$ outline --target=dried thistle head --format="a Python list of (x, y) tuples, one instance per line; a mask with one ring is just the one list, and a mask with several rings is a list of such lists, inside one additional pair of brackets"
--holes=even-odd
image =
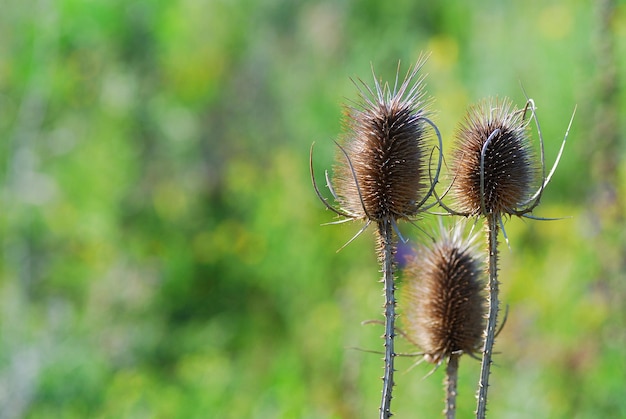
[(401, 303), (405, 336), (412, 343), (421, 348), (427, 361), (437, 365), (454, 354), (467, 353), (472, 355), (480, 351), (485, 323), (487, 306), (485, 297), (482, 264), (473, 245), (473, 239), (464, 240), (462, 236), (462, 225), (450, 231), (442, 229), (441, 238), (430, 247), (423, 246), (417, 249), (416, 255), (408, 264), (405, 272)]
[(374, 90), (364, 84), (360, 92), (360, 100), (346, 110), (344, 125), (346, 132), (339, 145), (338, 159), (332, 184), (342, 211), (351, 218), (377, 222), (409, 218), (417, 214), (432, 191), (429, 179), (429, 154), (427, 149), (428, 125), (436, 129), (427, 117), (426, 104), (423, 98), (423, 77), (418, 77), (418, 73), (425, 60), (421, 58), (414, 68), (410, 69), (401, 85), (390, 88), (388, 84), (381, 85), (375, 78)]
[(452, 163), (452, 171), (454, 178), (452, 189), (459, 213), (470, 216), (491, 214), (500, 215), (520, 215), (520, 208), (528, 203), (533, 185), (536, 181), (538, 172), (527, 129), (528, 121), (524, 119), (525, 110), (514, 108), (508, 99), (500, 100), (489, 98), (470, 108), (463, 123), (457, 131)]

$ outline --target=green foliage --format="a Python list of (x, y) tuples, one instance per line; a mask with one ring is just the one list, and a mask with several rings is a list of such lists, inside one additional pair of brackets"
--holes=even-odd
[[(316, 141), (315, 173), (332, 168), (334, 140), (340, 133), (341, 105), (357, 94), (349, 78), (371, 80), (370, 63), (385, 80), (392, 80), (399, 60), (403, 71), (424, 51), (433, 52), (424, 69), (446, 149), (466, 106), (485, 96), (510, 96), (520, 105), (525, 100), (519, 82), (536, 101), (551, 163), (575, 103), (580, 108), (561, 164), (538, 212), (542, 216), (573, 216), (568, 220), (506, 224), (512, 250), (502, 252), (502, 302), (510, 305), (509, 320), (497, 342), (489, 409), (492, 417), (625, 417), (622, 383), (626, 348), (623, 213), (623, 164), (615, 179), (600, 179), (591, 172), (588, 158), (595, 148), (594, 126), (604, 115), (597, 115), (595, 45), (588, 40), (599, 31), (596, 11), (583, 2), (443, 3), (424, 2), (154, 1), (60, 1), (4, 2), (0, 16), (0, 238), (0, 417), (259, 418), (342, 418), (375, 416), (380, 398), (381, 357), (351, 348), (382, 350), (381, 327), (359, 322), (381, 318), (381, 288), (370, 234), (365, 234), (339, 253), (335, 252), (360, 228), (354, 224), (319, 227), (333, 218), (315, 198), (308, 174), (308, 149)], [(413, 360), (399, 359), (394, 408), (397, 417), (437, 417), (443, 408), (442, 369), (422, 380), (429, 370), (423, 363), (407, 372)], [(478, 366), (469, 357), (460, 363), (459, 418), (472, 415)], [(617, 40), (626, 31), (624, 5), (618, 7), (611, 25)], [(618, 188), (613, 202), (596, 193), (605, 182)], [(413, 241), (424, 235), (408, 224), (402, 228)], [(623, 113), (626, 99), (620, 92), (616, 106)], [(616, 57), (624, 57), (625, 44), (617, 42)], [(622, 77), (624, 61), (616, 61)]]

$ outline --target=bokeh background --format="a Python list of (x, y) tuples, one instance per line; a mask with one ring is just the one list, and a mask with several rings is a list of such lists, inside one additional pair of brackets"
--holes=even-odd
[[(382, 357), (362, 350), (382, 350), (382, 326), (360, 322), (382, 318), (382, 291), (371, 231), (336, 253), (361, 225), (319, 226), (335, 219), (315, 197), (309, 177), (309, 146), (316, 141), (315, 169), (319, 176), (332, 167), (336, 149), (332, 141), (341, 134), (342, 105), (357, 96), (351, 78), (372, 82), (371, 66), (383, 80), (394, 80), (399, 61), (401, 74), (426, 51), (427, 90), (447, 149), (468, 105), (488, 96), (508, 97), (522, 107), (525, 92), (536, 101), (550, 165), (555, 158), (574, 106), (579, 107), (561, 163), (535, 215), (568, 218), (552, 222), (511, 220), (506, 224), (511, 248), (503, 247), (501, 262), (502, 302), (509, 305), (508, 321), (495, 346), (498, 353), (491, 380), (489, 413), (497, 418), (626, 418), (626, 236), (624, 232), (626, 72), (626, 4), (622, 1), (451, 1), (131, 0), (3, 0), (0, 12), (0, 418), (376, 418), (381, 389)], [(397, 417), (439, 417), (443, 408), (442, 370), (423, 364), (410, 369), (415, 358), (399, 358), (394, 408)], [(459, 417), (470, 417), (474, 409), (479, 362), (466, 357), (461, 360)], [(402, 231), (414, 243), (426, 237), (418, 229), (405, 224)], [(418, 351), (400, 341), (401, 351)]]

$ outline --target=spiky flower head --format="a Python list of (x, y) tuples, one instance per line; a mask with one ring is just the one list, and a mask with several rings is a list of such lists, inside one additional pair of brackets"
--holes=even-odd
[(373, 89), (363, 83), (360, 93), (360, 100), (346, 110), (344, 124), (346, 132), (339, 144), (338, 163), (335, 168), (333, 184), (341, 209), (354, 218), (377, 222), (407, 218), (416, 215), (428, 194), (428, 155), (426, 151), (427, 123), (423, 87), (423, 77), (418, 77), (418, 72), (426, 59), (422, 58), (407, 75), (399, 87), (396, 82), (392, 90), (388, 84), (381, 85), (374, 74), (375, 82)]
[(513, 107), (508, 99), (500, 100), (489, 98), (470, 108), (456, 135), (452, 164), (452, 175), (454, 179), (452, 189), (457, 206), (455, 210), (468, 216), (494, 214), (515, 214), (519, 208), (527, 204), (533, 184), (536, 180), (537, 170), (527, 128), (528, 123), (524, 119), (524, 111)]
[(485, 323), (486, 306), (482, 265), (473, 245), (473, 239), (465, 240), (462, 235), (463, 226), (458, 226), (450, 232), (442, 228), (440, 238), (430, 247), (422, 246), (418, 248), (415, 256), (408, 264), (405, 272), (401, 303), (404, 329), (407, 339), (422, 350), (427, 361), (438, 364), (455, 354), (467, 353), (472, 354), (480, 351)]

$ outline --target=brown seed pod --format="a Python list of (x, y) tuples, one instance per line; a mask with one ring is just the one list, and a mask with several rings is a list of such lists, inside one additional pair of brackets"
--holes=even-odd
[(377, 222), (388, 220), (406, 219), (417, 214), (432, 191), (427, 191), (430, 185), (428, 172), (429, 156), (426, 147), (428, 125), (435, 126), (428, 120), (423, 97), (423, 77), (417, 77), (418, 71), (425, 62), (422, 58), (413, 69), (409, 71), (402, 84), (391, 89), (386, 83), (383, 87), (375, 78), (374, 90), (364, 84), (360, 91), (360, 101), (346, 109), (344, 125), (346, 132), (339, 146), (340, 150), (333, 183), (338, 201), (343, 211), (353, 218)]
[(465, 119), (456, 133), (456, 140), (451, 167), (454, 178), (452, 189), (458, 212), (468, 216), (494, 214), (519, 215), (519, 208), (527, 204), (538, 173), (527, 130), (528, 123), (524, 118), (525, 110), (513, 109), (510, 100), (495, 100), (490, 98), (469, 109)]
[(442, 228), (441, 238), (430, 247), (423, 246), (418, 249), (416, 255), (408, 264), (405, 272), (401, 303), (405, 336), (411, 342), (423, 350), (425, 359), (431, 363), (438, 364), (455, 354), (467, 353), (472, 355), (480, 351), (485, 323), (486, 305), (482, 265), (470, 240), (462, 239), (462, 225), (448, 232)]

